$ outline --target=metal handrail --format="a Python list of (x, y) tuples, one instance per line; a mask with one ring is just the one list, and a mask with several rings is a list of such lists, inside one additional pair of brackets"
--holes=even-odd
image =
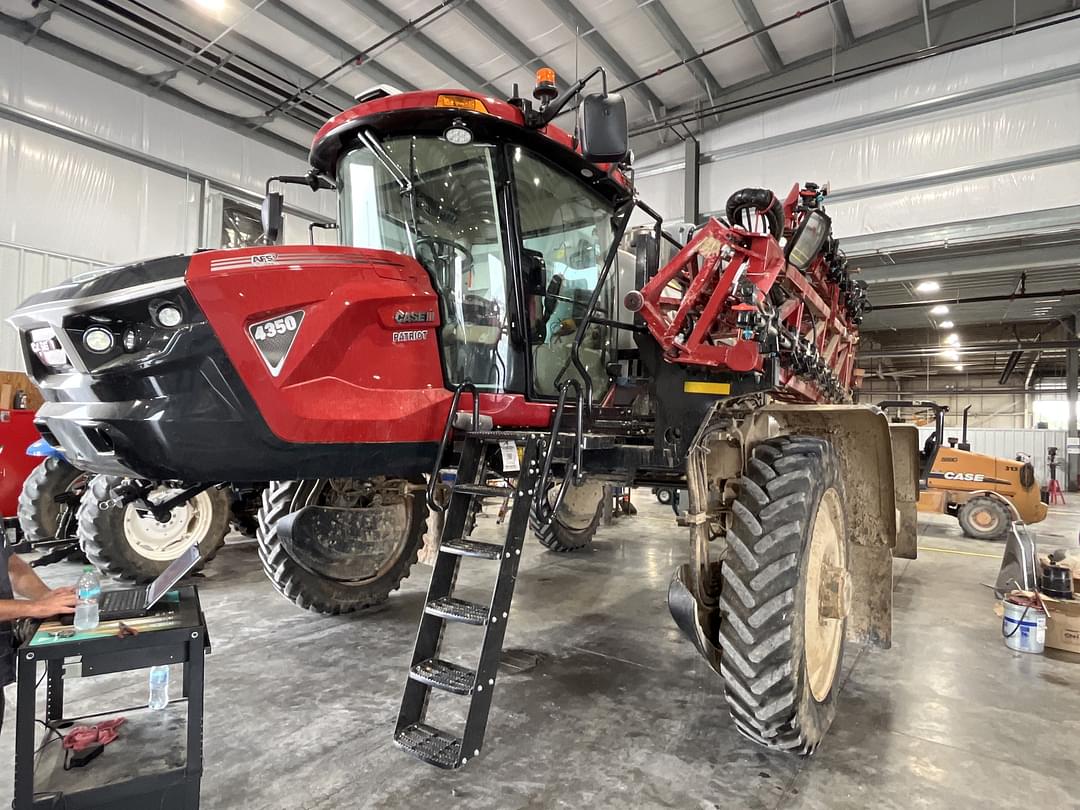
[(469, 379), (457, 384), (454, 389), (449, 411), (436, 457), (434, 467), (427, 486), (426, 495), (426, 501), (429, 509), (441, 514), (445, 511), (444, 507), (435, 500), (435, 493), (439, 478), (443, 458), (454, 427), (454, 423), (462, 393), (467, 391), (472, 394), (472, 430), (477, 430), (479, 426), (479, 413), (480, 405), (479, 396), (476, 386)]
[[(554, 415), (542, 466), (536, 485), (536, 513), (540, 519), (543, 528), (549, 526), (553, 520), (566, 495), (568, 484), (572, 480), (572, 485), (577, 486), (582, 482), (582, 449), (584, 429), (584, 394), (581, 384), (575, 379), (568, 379), (559, 386), (559, 396)], [(549, 503), (546, 495), (551, 477), (551, 470), (559, 438), (559, 433), (569, 391), (572, 386), (576, 392), (575, 437), (573, 454), (570, 464), (563, 477), (554, 501)]]

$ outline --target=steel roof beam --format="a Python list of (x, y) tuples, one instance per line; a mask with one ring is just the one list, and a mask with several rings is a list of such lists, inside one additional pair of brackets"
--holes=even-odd
[(851, 47), (854, 43), (856, 39), (847, 11), (844, 0), (836, 0), (829, 7), (830, 12), (838, 39), (838, 43), (841, 49), (846, 49)]
[[(398, 42), (408, 41), (409, 46), (419, 57), (458, 81), (464, 82), (464, 89), (475, 90), (486, 89), (496, 94), (501, 94), (499, 88), (464, 63), (430, 38), (414, 28), (409, 28), (410, 22), (376, 0), (346, 0), (347, 3), (388, 34), (404, 29), (408, 29)], [(460, 1), (449, 6), (460, 5)]]
[[(530, 70), (534, 67), (544, 66), (543, 60), (479, 4), (466, 2), (457, 9), (479, 32), (490, 40), (525, 69)], [(567, 87), (566, 82), (557, 76), (557, 84), (561, 91)]]
[[(156, 85), (152, 78), (127, 69), (98, 55), (70, 43), (41, 29), (27, 44), (32, 47), (62, 60), (150, 96), (159, 98), (178, 108), (225, 128), (282, 151), (291, 157), (307, 162), (308, 151), (306, 147), (268, 131), (253, 130), (242, 118), (220, 111), (169, 87)], [(0, 35), (20, 41), (35, 33), (34, 28), (23, 21), (0, 13)]]
[(280, 0), (238, 0), (245, 5), (258, 11), (260, 15), (288, 30), (317, 48), (342, 61), (359, 54), (364, 58), (356, 65), (356, 69), (370, 77), (377, 84), (388, 84), (400, 90), (407, 91), (417, 89), (415, 85), (396, 73), (386, 68), (357, 48), (326, 29), (314, 23), (307, 17)]
[[(664, 6), (662, 0), (648, 0), (638, 6), (648, 17), (680, 59), (692, 59), (698, 52)], [(710, 101), (717, 99), (722, 93), (723, 88), (701, 59), (695, 59), (686, 65)]]
[[(760, 31), (753, 39), (770, 72), (774, 74), (781, 72), (786, 68), (769, 33)], [(736, 9), (742, 20), (749, 31), (759, 31), (764, 27), (764, 23), (757, 9), (752, 0), (733, 0)]]
[(582, 36), (589, 46), (602, 61), (606, 63), (623, 82), (640, 82), (631, 89), (647, 108), (654, 119), (660, 115), (665, 106), (659, 97), (644, 84), (633, 69), (577, 8), (571, 0), (543, 0), (544, 4), (555, 14), (572, 33)]
[[(147, 31), (133, 26), (122, 19), (109, 14), (99, 7), (77, 0), (67, 0), (66, 5), (54, 7), (54, 14), (61, 14), (94, 30), (120, 45), (135, 51), (150, 59), (175, 65), (163, 74), (146, 77), (152, 86), (163, 87), (171, 78), (180, 73), (189, 75), (236, 99), (242, 103), (256, 107), (277, 104), (280, 100), (277, 95), (257, 86), (241, 87), (227, 81), (219, 75), (211, 75), (211, 69), (194, 60), (195, 53), (162, 40), (150, 40)], [(310, 111), (294, 110), (292, 115), (301, 125), (317, 127), (321, 122), (320, 116)], [(208, 62), (213, 59), (204, 54)]]
[[(252, 65), (255, 70), (286, 81), (294, 88), (310, 85), (318, 81), (318, 77), (297, 65), (284, 59), (272, 50), (231, 29), (216, 45), (222, 49), (231, 52)], [(166, 12), (160, 12), (162, 18), (172, 21), (176, 25), (211, 41), (221, 33), (207, 34), (203, 26), (212, 21), (210, 17), (189, 12), (184, 4), (174, 2)], [(355, 101), (351, 95), (330, 83), (323, 83), (319, 88), (311, 90), (311, 94), (324, 100), (329, 104), (343, 109), (354, 105)]]

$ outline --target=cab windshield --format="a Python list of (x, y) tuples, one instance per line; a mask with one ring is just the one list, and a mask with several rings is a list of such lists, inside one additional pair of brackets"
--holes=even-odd
[[(454, 145), (437, 136), (406, 136), (386, 138), (378, 155), (369, 148), (357, 148), (341, 157), (338, 174), (342, 244), (411, 254), (429, 271), (442, 300), (444, 320), (441, 336), (447, 380), (452, 385), (469, 380), (485, 391), (524, 390), (525, 377), (521, 354), (510, 347), (510, 309), (504, 224), (499, 217), (494, 167), (499, 147), (481, 144)], [(521, 257), (527, 311), (522, 319), (528, 328), (533, 391), (545, 397), (557, 394), (556, 381), (580, 374), (569, 364), (577, 328), (585, 314), (612, 238), (613, 205), (567, 171), (522, 147), (508, 147), (507, 155), (516, 199), (520, 244), (508, 246)], [(593, 323), (585, 334), (579, 355), (591, 379), (594, 395), (601, 396), (608, 386), (607, 363), (610, 359), (610, 328)], [(611, 318), (613, 292), (605, 289), (596, 315)], [(412, 191), (402, 190), (407, 179)]]
[(368, 148), (349, 152), (341, 159), (338, 174), (342, 244), (387, 250), (414, 256), (430, 273), (443, 302), (444, 323), (441, 332), (447, 376), (451, 385), (468, 379), (484, 390), (506, 390), (510, 378), (512, 357), (509, 347), (505, 252), (498, 221), (493, 168), (494, 147), (476, 144), (454, 145), (434, 136), (403, 136), (385, 139), (381, 145), (387, 156), (412, 182), (412, 193), (403, 193), (395, 173)]

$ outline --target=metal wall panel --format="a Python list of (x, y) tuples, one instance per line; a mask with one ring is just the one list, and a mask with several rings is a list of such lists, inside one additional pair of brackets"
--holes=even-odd
[[(0, 241), (0, 278), (4, 279), (5, 294), (0, 297), (0, 320), (6, 319), (17, 304), (35, 292), (63, 281), (74, 275), (105, 264), (62, 254), (34, 249)], [(24, 370), (23, 358), (17, 342), (17, 332), (5, 321), (0, 328), (0, 370)]]
[[(998, 457), (1012, 459), (1022, 452), (1031, 456), (1031, 461), (1036, 471), (1037, 480), (1045, 483), (1049, 478), (1049, 471), (1047, 465), (1048, 447), (1057, 447), (1059, 460), (1063, 457), (1066, 441), (1066, 432), (1053, 430), (981, 428), (969, 428), (968, 438), (972, 451)], [(932, 426), (919, 428), (920, 444), (926, 440), (933, 431)], [(947, 427), (945, 433), (947, 437), (961, 437), (960, 428)], [(1064, 480), (1064, 471), (1059, 466), (1058, 481)]]

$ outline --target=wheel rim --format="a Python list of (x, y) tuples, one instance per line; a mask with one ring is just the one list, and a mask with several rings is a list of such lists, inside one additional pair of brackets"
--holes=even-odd
[[(579, 486), (569, 485), (556, 517), (559, 523), (566, 528), (575, 531), (584, 531), (591, 526), (603, 496), (602, 485), (585, 482)], [(554, 484), (547, 492), (548, 504), (553, 504), (563, 483), (561, 481)]]
[(982, 532), (991, 532), (996, 531), (999, 527), (999, 519), (992, 509), (985, 507), (980, 507), (973, 511), (971, 517), (971, 521), (975, 528)]
[(416, 495), (397, 494), (397, 490), (404, 490), (409, 483), (403, 480), (378, 477), (370, 480), (350, 479), (323, 479), (312, 489), (304, 505), (316, 505), (347, 508), (394, 507), (395, 517), (385, 523), (391, 530), (377, 549), (370, 553), (355, 557), (341, 570), (327, 571), (301, 549), (293, 547), (292, 551), (300, 564), (316, 575), (351, 585), (361, 585), (384, 576), (398, 563), (413, 531), (410, 499)]
[(831, 690), (838, 670), (844, 630), (844, 619), (824, 616), (823, 604), (829, 584), (846, 583), (846, 576), (833, 577), (833, 583), (829, 582), (830, 572), (846, 572), (845, 527), (839, 494), (831, 487), (822, 495), (812, 529), (806, 575), (804, 611), (804, 651), (807, 676), (813, 698), (819, 702), (824, 702)]
[[(212, 521), (212, 502), (208, 493), (201, 492), (182, 505), (172, 508), (169, 520), (163, 522), (156, 519), (149, 510), (130, 504), (125, 508), (124, 521), (125, 536), (130, 546), (141, 556), (147, 559), (160, 562), (173, 560), (190, 547), (201, 542), (207, 532)], [(158, 504), (180, 493), (181, 489), (161, 485), (147, 497), (151, 503)]]

